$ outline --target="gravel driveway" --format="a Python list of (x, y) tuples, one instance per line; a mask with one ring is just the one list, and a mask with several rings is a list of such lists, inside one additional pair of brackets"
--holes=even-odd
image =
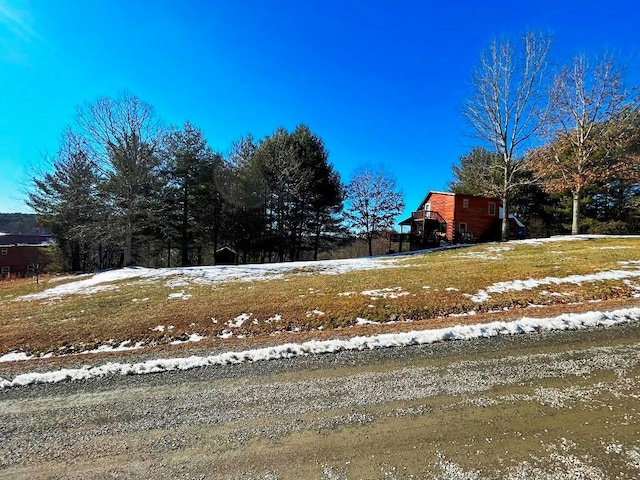
[(640, 329), (639, 325), (589, 331), (560, 332), (316, 356), (139, 376), (111, 376), (96, 380), (0, 390), (0, 478), (399, 478), (569, 478), (638, 478), (640, 474), (639, 386), (640, 374)]

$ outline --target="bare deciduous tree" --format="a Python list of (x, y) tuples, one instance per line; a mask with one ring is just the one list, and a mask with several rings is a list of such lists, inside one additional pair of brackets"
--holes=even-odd
[(161, 130), (153, 107), (127, 92), (122, 92), (114, 99), (105, 97), (79, 107), (77, 113), (77, 123), (92, 144), (96, 158), (100, 159), (99, 169), (107, 180), (108, 189), (113, 201), (113, 206), (122, 222), (123, 236), (123, 265), (132, 264), (132, 252), (133, 236), (137, 219), (141, 213), (144, 199), (143, 191), (152, 176), (152, 172), (158, 165), (157, 151), (161, 138)]
[(399, 215), (404, 207), (403, 195), (397, 190), (395, 179), (383, 169), (379, 168), (374, 172), (366, 168), (361, 168), (353, 176), (347, 187), (347, 195), (349, 206), (345, 216), (351, 224), (351, 228), (365, 237), (368, 243), (369, 255), (373, 255), (372, 246), (373, 238), (385, 230), (393, 227), (395, 218)]
[(563, 67), (554, 80), (550, 95), (552, 110), (551, 136), (549, 145), (536, 151), (534, 155), (534, 169), (542, 176), (548, 191), (572, 191), (572, 234), (579, 234), (580, 206), (583, 190), (587, 184), (605, 182), (613, 177), (620, 176), (628, 161), (619, 151), (627, 143), (633, 123), (629, 120), (637, 109), (638, 96), (624, 86), (624, 68), (617, 64), (613, 56), (604, 56), (592, 64), (584, 54), (574, 58), (571, 65)]
[(464, 104), (463, 114), (471, 126), (475, 137), (492, 148), (500, 160), (491, 165), (497, 170), (501, 180), (499, 186), (495, 192), (501, 199), (503, 208), (502, 241), (508, 240), (509, 226), (509, 203), (511, 191), (521, 185), (527, 160), (524, 155), (525, 151), (533, 145), (547, 117), (546, 84), (548, 79), (547, 58), (551, 42), (550, 38), (540, 34), (528, 33), (523, 36), (521, 46), (515, 48), (510, 40), (494, 40), (486, 51), (481, 54), (480, 63), (473, 73), (471, 84), (474, 91)]

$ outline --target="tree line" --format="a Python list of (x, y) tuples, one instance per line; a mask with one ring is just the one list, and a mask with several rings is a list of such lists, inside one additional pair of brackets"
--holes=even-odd
[[(251, 134), (239, 139), (225, 155), (210, 148), (203, 132), (188, 122), (181, 127), (164, 128), (152, 106), (125, 91), (115, 98), (102, 98), (79, 106), (74, 125), (64, 132), (59, 150), (45, 173), (34, 175), (28, 203), (55, 238), (62, 270), (82, 271), (136, 264), (151, 266), (199, 265), (214, 263), (214, 253), (224, 245), (236, 251), (238, 263), (317, 259), (322, 252), (362, 237), (371, 256), (375, 237), (391, 230), (405, 203), (392, 175), (383, 168), (360, 167), (345, 185), (331, 163), (324, 142), (304, 124), (291, 131), (281, 128), (257, 141)], [(452, 191), (501, 198), (503, 213), (502, 240), (509, 239), (508, 214), (516, 212), (526, 223), (530, 237), (561, 233), (630, 233), (640, 231), (640, 91), (625, 84), (625, 69), (613, 56), (576, 56), (569, 64), (553, 70), (550, 60), (551, 38), (542, 34), (526, 33), (520, 42), (496, 38), (483, 53), (471, 79), (471, 91), (462, 108), (477, 144), (453, 166)]]
[(550, 58), (551, 40), (549, 36), (529, 32), (518, 42), (508, 39), (495, 39), (482, 54), (471, 79), (471, 93), (464, 103), (463, 112), (474, 138), (480, 142), (454, 166), (451, 189), (458, 192), (500, 197), (503, 209), (502, 240), (508, 240), (508, 214), (516, 212), (531, 224), (536, 235), (560, 233), (626, 233), (640, 231), (640, 132), (639, 91), (637, 86), (628, 87), (625, 82), (626, 69), (612, 54), (595, 57), (580, 54), (560, 68), (552, 69)]
[[(381, 169), (375, 172), (365, 168), (356, 172), (348, 185), (344, 185), (330, 161), (323, 141), (304, 124), (291, 131), (281, 128), (257, 141), (250, 135), (240, 138), (225, 155), (211, 150), (202, 131), (187, 122), (180, 128), (163, 128), (153, 107), (125, 91), (115, 98), (104, 98), (79, 106), (75, 125), (64, 132), (60, 147), (48, 170), (32, 177), (33, 185), (28, 195), (28, 203), (35, 211), (41, 224), (50, 230), (56, 241), (60, 269), (68, 271), (82, 271), (132, 265), (164, 266), (213, 264), (216, 250), (223, 246), (233, 249), (240, 263), (317, 259), (319, 253), (362, 233), (371, 245), (373, 235), (392, 226), (403, 205), (393, 178)], [(382, 200), (389, 196), (395, 199), (394, 205)], [(381, 196), (381, 183), (386, 190)]]

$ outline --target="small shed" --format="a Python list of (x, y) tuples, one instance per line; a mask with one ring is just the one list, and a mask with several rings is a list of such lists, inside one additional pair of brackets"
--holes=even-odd
[(237, 264), (237, 253), (232, 249), (226, 246), (217, 250), (214, 257), (216, 265), (233, 265)]
[[(523, 222), (514, 214), (509, 214), (509, 239), (524, 239), (526, 235), (526, 228)], [(501, 206), (499, 217), (501, 221), (504, 217), (504, 212)]]

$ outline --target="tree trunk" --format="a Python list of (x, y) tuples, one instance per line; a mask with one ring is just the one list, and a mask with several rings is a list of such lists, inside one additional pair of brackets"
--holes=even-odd
[(314, 235), (313, 248), (313, 260), (317, 262), (320, 239), (321, 230), (320, 215), (317, 211), (316, 216), (316, 222)]
[(80, 271), (80, 253), (79, 242), (75, 241), (71, 241), (71, 254), (72, 272), (76, 272)]
[(169, 237), (167, 240), (167, 268), (170, 268), (171, 266), (171, 240)]
[(503, 217), (501, 227), (501, 241), (505, 242), (509, 240), (509, 228), (510, 224), (509, 217), (509, 201), (506, 195), (501, 199), (502, 201), (503, 213)]
[(188, 202), (188, 190), (186, 186), (183, 189), (183, 207), (182, 212), (181, 235), (181, 266), (187, 266), (190, 264), (188, 252), (188, 221), (189, 217), (188, 212), (189, 207)]
[(579, 234), (580, 208), (581, 193), (581, 189), (579, 187), (572, 191), (572, 225), (571, 234), (575, 235)]
[(129, 215), (127, 215), (125, 229), (125, 242), (123, 256), (123, 266), (130, 266), (132, 263), (132, 244), (133, 240), (132, 227), (132, 222)]
[(369, 256), (373, 256), (372, 247), (372, 245), (373, 235), (367, 235), (368, 242), (368, 246)]

